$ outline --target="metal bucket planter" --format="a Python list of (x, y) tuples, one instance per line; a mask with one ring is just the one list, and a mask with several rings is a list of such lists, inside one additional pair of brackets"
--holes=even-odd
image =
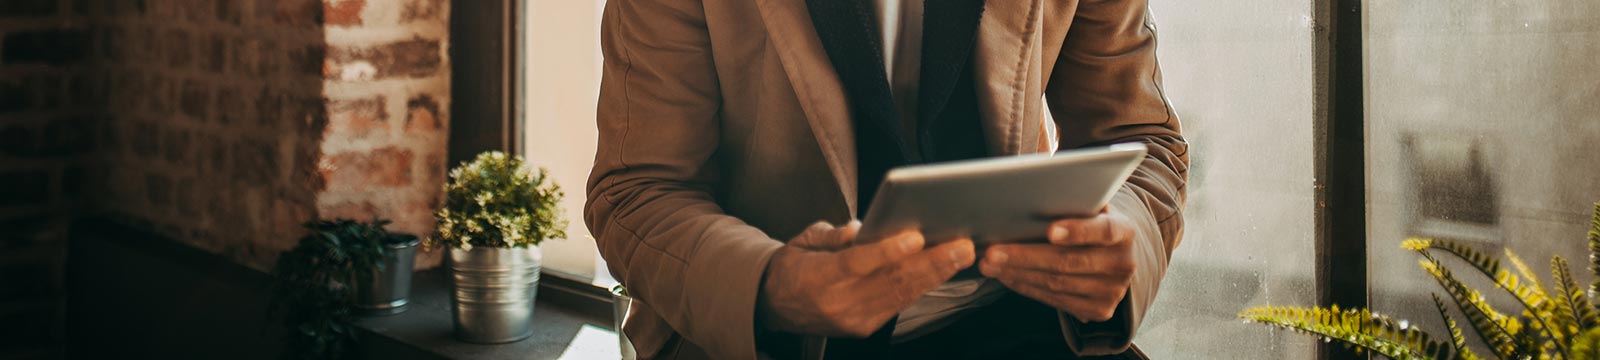
[(375, 270), (371, 280), (358, 283), (356, 302), (357, 312), (364, 315), (386, 315), (397, 314), (405, 311), (409, 296), (414, 265), (415, 254), (420, 241), (416, 236), (401, 234), (393, 234), (383, 241), (389, 252), (383, 261), (383, 268)]
[(614, 328), (618, 334), (620, 354), (622, 360), (633, 360), (637, 359), (636, 350), (622, 329), (625, 322), (628, 311), (633, 301), (631, 297), (627, 295), (625, 288), (619, 284), (611, 288), (611, 293), (613, 297), (613, 304)]
[(543, 255), (538, 247), (507, 248), (475, 247), (469, 250), (454, 248), (449, 249), (449, 267), (451, 271), (452, 294), (451, 298), (455, 333), (457, 338), (467, 342), (488, 344), (513, 342), (532, 336), (532, 318)]

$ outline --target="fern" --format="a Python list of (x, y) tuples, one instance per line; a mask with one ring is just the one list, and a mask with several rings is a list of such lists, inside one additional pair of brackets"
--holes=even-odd
[(1437, 259), (1430, 258), (1418, 261), (1422, 266), (1447, 292), (1479, 335), (1496, 355), (1501, 358), (1509, 358), (1526, 351), (1520, 348), (1514, 338), (1521, 330), (1521, 324), (1500, 313), (1487, 304), (1481, 293), (1468, 288), (1457, 280), (1450, 271), (1439, 264)]
[(1500, 261), (1473, 248), (1453, 241), (1434, 239), (1412, 238), (1402, 243), (1402, 247), (1420, 252), (1425, 252), (1431, 249), (1436, 249), (1448, 253), (1466, 261), (1482, 273), (1492, 278), (1503, 270)]
[(1546, 289), (1539, 279), (1523, 261), (1520, 257), (1515, 254), (1510, 248), (1504, 248), (1504, 253), (1507, 259), (1517, 271), (1518, 275), (1527, 280), (1528, 283), (1531, 284), (1530, 288), (1542, 295), (1546, 295)]
[[(1590, 229), (1587, 234), (1587, 242), (1590, 252), (1590, 264), (1589, 268), (1590, 272), (1596, 276), (1592, 283), (1588, 292), (1590, 297), (1600, 297), (1600, 202), (1596, 202), (1591, 222)], [(1600, 301), (1594, 304), (1597, 306), (1596, 310), (1600, 312)]]
[[(1596, 202), (1587, 238), (1590, 254), (1589, 270), (1597, 277), (1586, 290), (1580, 289), (1564, 258), (1556, 256), (1551, 259), (1552, 287), (1547, 288), (1521, 258), (1507, 248), (1503, 253), (1515, 273), (1502, 266), (1501, 260), (1462, 244), (1451, 241), (1415, 238), (1402, 241), (1402, 247), (1420, 253), (1419, 265), (1443, 288), (1450, 301), (1465, 317), (1470, 329), (1492, 350), (1494, 357), (1502, 359), (1541, 359), (1600, 360), (1600, 302), (1593, 299), (1600, 296), (1600, 202)], [(1247, 320), (1291, 329), (1397, 359), (1442, 358), (1481, 360), (1469, 347), (1462, 328), (1450, 314), (1444, 297), (1433, 293), (1434, 306), (1449, 332), (1448, 341), (1434, 341), (1423, 331), (1363, 309), (1341, 311), (1337, 308), (1255, 307), (1238, 314)], [(1464, 261), (1512, 295), (1523, 308), (1518, 317), (1508, 316), (1491, 307), (1481, 293), (1465, 286), (1430, 250), (1448, 253)]]
[[(1429, 253), (1428, 249), (1438, 249), (1464, 260), (1495, 282), (1496, 287), (1503, 289), (1513, 296), (1523, 307), (1525, 317), (1536, 320), (1531, 327), (1546, 334), (1550, 340), (1550, 344), (1564, 352), (1566, 346), (1565, 337), (1554, 328), (1545, 320), (1552, 311), (1545, 292), (1523, 262), (1509, 249), (1504, 250), (1511, 262), (1531, 279), (1531, 285), (1525, 283), (1516, 275), (1502, 268), (1499, 261), (1469, 246), (1448, 240), (1418, 239), (1410, 239), (1401, 246), (1414, 250), (1438, 267), (1439, 262)], [(1544, 348), (1540, 341), (1530, 341), (1519, 347), (1523, 352), (1535, 346)]]
[(1600, 318), (1590, 304), (1584, 292), (1580, 291), (1576, 281), (1571, 274), (1566, 260), (1559, 256), (1554, 256), (1551, 261), (1551, 268), (1554, 275), (1556, 288), (1555, 289), (1560, 296), (1556, 296), (1554, 319), (1566, 334), (1575, 336), (1580, 330), (1600, 326)]
[(1341, 311), (1337, 308), (1256, 307), (1247, 310), (1239, 315), (1247, 320), (1281, 327), (1330, 339), (1337, 339), (1350, 346), (1380, 354), (1393, 359), (1436, 359), (1449, 357), (1451, 349), (1448, 343), (1432, 340), (1428, 334), (1403, 322), (1397, 322), (1389, 317), (1371, 313), (1366, 310), (1347, 310)]
[(1573, 344), (1570, 360), (1600, 360), (1600, 328), (1591, 328), (1579, 335), (1575, 340)]
[(1450, 336), (1452, 347), (1452, 351), (1456, 354), (1455, 359), (1468, 360), (1480, 360), (1481, 358), (1470, 350), (1467, 346), (1465, 338), (1456, 321), (1448, 313), (1447, 306), (1441, 298), (1436, 294), (1430, 294), (1437, 310), (1443, 322), (1445, 323)]

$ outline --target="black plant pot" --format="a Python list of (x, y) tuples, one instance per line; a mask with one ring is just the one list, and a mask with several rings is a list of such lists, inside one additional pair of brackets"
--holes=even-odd
[(356, 303), (357, 312), (363, 315), (389, 315), (401, 313), (406, 310), (411, 286), (416, 251), (420, 241), (416, 236), (404, 234), (392, 234), (383, 241), (389, 251), (383, 262), (383, 268), (375, 270), (371, 280), (358, 282)]

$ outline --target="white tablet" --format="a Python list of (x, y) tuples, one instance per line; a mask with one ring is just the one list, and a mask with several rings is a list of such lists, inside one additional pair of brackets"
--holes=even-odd
[(1043, 240), (1049, 222), (1060, 218), (1093, 216), (1108, 203), (1144, 157), (1147, 148), (1141, 143), (1126, 143), (1104, 147), (1079, 149), (1060, 152), (973, 160), (897, 168), (890, 171), (876, 194), (857, 239), (857, 243), (870, 243), (909, 229), (920, 229), (929, 245), (969, 235), (979, 244), (1036, 241)]

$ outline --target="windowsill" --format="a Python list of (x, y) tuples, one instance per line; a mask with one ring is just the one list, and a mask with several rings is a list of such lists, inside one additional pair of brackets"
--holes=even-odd
[(571, 358), (575, 359), (614, 358), (618, 356), (618, 343), (609, 318), (572, 306), (572, 302), (559, 300), (560, 296), (542, 282), (534, 312), (534, 334), (529, 338), (511, 343), (487, 345), (464, 342), (454, 338), (449, 289), (444, 270), (435, 269), (416, 273), (413, 279), (411, 301), (406, 311), (399, 314), (359, 318), (355, 324), (365, 331), (361, 344), (364, 355), (369, 358), (410, 358), (541, 359)]

